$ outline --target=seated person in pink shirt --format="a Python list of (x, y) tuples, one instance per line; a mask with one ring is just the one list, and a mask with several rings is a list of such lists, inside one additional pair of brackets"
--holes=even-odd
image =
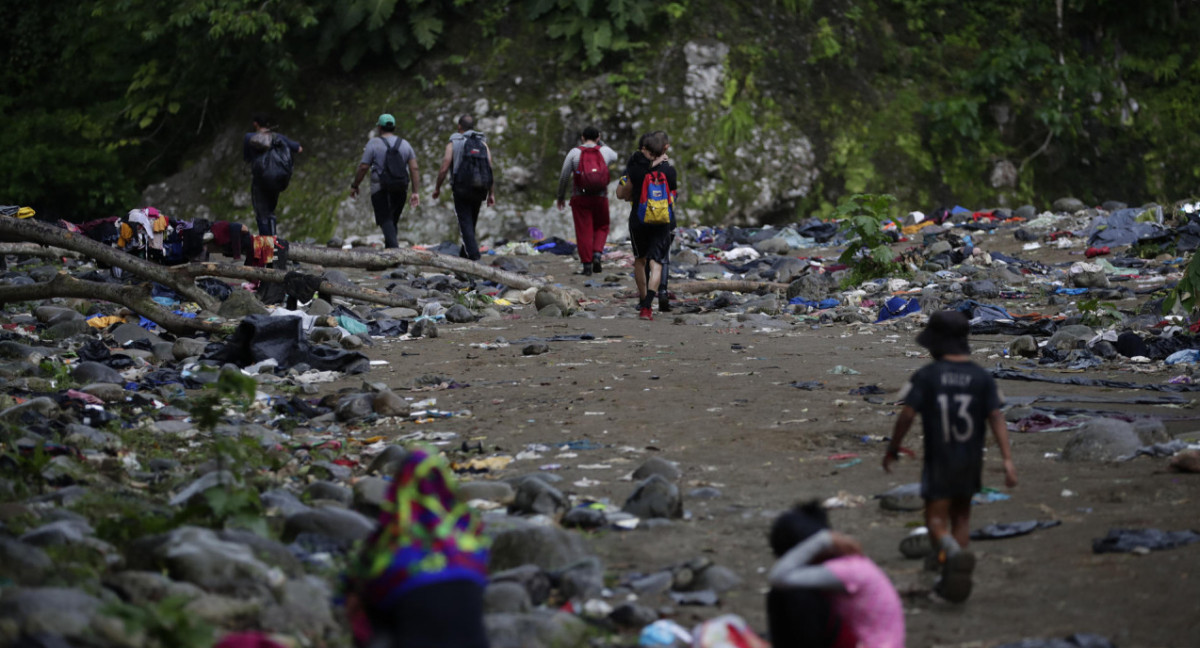
[(831, 646), (835, 648), (903, 648), (905, 644), (905, 622), (900, 599), (887, 575), (870, 559), (862, 555), (859, 543), (851, 537), (829, 530), (826, 512), (814, 501), (794, 508), (780, 516), (772, 526), (770, 541), (778, 560), (769, 572), (768, 617), (770, 636), (774, 648), (794, 648), (813, 646)]

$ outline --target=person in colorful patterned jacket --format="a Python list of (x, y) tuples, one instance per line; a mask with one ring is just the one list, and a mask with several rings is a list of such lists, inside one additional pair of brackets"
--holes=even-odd
[(358, 645), (374, 648), (488, 648), (483, 622), (483, 594), (487, 581), (488, 541), (477, 516), (458, 495), (456, 479), (443, 458), (430, 448), (415, 449), (403, 459), (378, 518), (379, 526), (364, 542), (346, 572), (346, 602)]

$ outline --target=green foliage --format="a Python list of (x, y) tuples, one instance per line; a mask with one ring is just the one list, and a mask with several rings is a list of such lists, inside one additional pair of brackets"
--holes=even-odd
[[(45, 442), (41, 441), (29, 452), (24, 452), (13, 444), (7, 443), (0, 447), (0, 473), (13, 479), (18, 490), (29, 492), (41, 492), (44, 481), (41, 474), (52, 458), (45, 450)], [(17, 438), (14, 433), (7, 436), (13, 439)]]
[(221, 421), (226, 404), (231, 404), (245, 408), (254, 399), (257, 384), (254, 378), (232, 369), (223, 369), (215, 383), (206, 386), (203, 394), (190, 399), (190, 413), (200, 430), (210, 431)]
[(1102, 302), (1097, 298), (1079, 300), (1077, 304), (1081, 316), (1080, 320), (1082, 324), (1093, 327), (1101, 327), (1119, 323), (1123, 320), (1123, 316), (1114, 304), (1107, 302)]
[(1164, 301), (1162, 311), (1164, 315), (1170, 313), (1177, 304), (1181, 305), (1189, 316), (1195, 313), (1200, 295), (1200, 255), (1193, 254), (1186, 267), (1181, 278), (1174, 289), (1170, 291)]
[(145, 648), (208, 648), (215, 640), (215, 628), (186, 610), (190, 598), (176, 594), (146, 605), (137, 605), (121, 602), (111, 602), (101, 609), (102, 614), (122, 620), (127, 635), (132, 637), (141, 636), (146, 638)]
[(582, 69), (595, 68), (610, 54), (624, 54), (646, 47), (653, 35), (660, 31), (654, 28), (664, 21), (677, 20), (687, 12), (687, 5), (682, 2), (659, 3), (642, 0), (530, 0), (525, 3), (526, 17), (531, 21), (545, 21), (547, 35), (564, 43), (559, 60), (568, 61), (578, 59)]
[(894, 261), (895, 255), (890, 248), (891, 240), (883, 230), (883, 226), (891, 217), (890, 211), (897, 198), (889, 194), (854, 194), (844, 198), (834, 211), (834, 217), (850, 241), (846, 249), (839, 257), (839, 262), (851, 267), (850, 277), (847, 283), (856, 285), (870, 279), (897, 276), (904, 273), (903, 265)]
[(56, 389), (68, 389), (76, 385), (75, 381), (72, 375), (70, 366), (64, 363), (48, 359), (42, 361), (39, 366), (41, 372), (49, 378)]

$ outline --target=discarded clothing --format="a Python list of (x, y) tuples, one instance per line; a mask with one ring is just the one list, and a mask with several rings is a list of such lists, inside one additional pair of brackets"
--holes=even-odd
[(1127, 456), (1119, 457), (1117, 461), (1128, 461), (1142, 455), (1159, 458), (1172, 456), (1181, 451), (1192, 448), (1187, 442), (1177, 439), (1171, 441), (1153, 444), (1140, 447), (1132, 454)]
[(796, 381), (789, 383), (790, 386), (807, 391), (812, 391), (824, 388), (824, 383), (820, 381)]
[(203, 358), (220, 362), (232, 362), (242, 368), (271, 358), (277, 361), (281, 369), (287, 369), (303, 362), (316, 370), (336, 370), (351, 373), (361, 373), (369, 370), (369, 360), (363, 353), (347, 351), (321, 345), (309, 345), (303, 333), (303, 320), (299, 317), (291, 316), (277, 317), (266, 315), (251, 315), (245, 317), (227, 342), (212, 353), (207, 353)]
[(1003, 539), (1025, 535), (1037, 530), (1055, 527), (1061, 525), (1061, 521), (1055, 520), (1042, 521), (1030, 520), (1020, 522), (991, 524), (971, 532), (970, 539), (974, 540)]
[(1127, 246), (1142, 241), (1170, 238), (1171, 232), (1162, 225), (1162, 208), (1156, 207), (1149, 210), (1143, 210), (1139, 208), (1130, 208), (1114, 211), (1106, 218), (1098, 219), (1089, 227), (1087, 245), (1091, 247), (1110, 247)]
[(1105, 537), (1093, 540), (1093, 552), (1098, 554), (1103, 553), (1128, 553), (1140, 548), (1144, 548), (1153, 551), (1175, 548), (1200, 541), (1200, 534), (1190, 530), (1172, 531), (1163, 531), (1159, 529), (1111, 529)]
[(907, 300), (901, 297), (894, 297), (887, 300), (881, 308), (876, 323), (882, 322), (912, 314), (920, 311), (920, 305), (918, 299), (914, 298)]
[(1079, 376), (1065, 377), (1053, 377), (1031, 372), (1023, 372), (1018, 370), (1001, 368), (996, 368), (991, 371), (993, 378), (1002, 379), (1084, 386), (1107, 387), (1122, 389), (1141, 389), (1157, 391), (1178, 392), (1185, 392), (1200, 391), (1200, 385), (1139, 383), (1101, 379), (1092, 379)]
[(820, 310), (833, 308), (839, 305), (838, 299), (828, 298), (819, 301), (806, 299), (802, 297), (795, 297), (787, 302), (791, 305), (801, 305), (814, 308)]

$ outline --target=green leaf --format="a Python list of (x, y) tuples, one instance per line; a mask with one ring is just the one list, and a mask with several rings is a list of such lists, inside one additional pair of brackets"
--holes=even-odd
[(373, 31), (381, 28), (391, 19), (395, 11), (396, 0), (364, 0), (365, 9), (367, 18), (367, 28)]
[(442, 20), (428, 13), (414, 15), (410, 21), (413, 35), (419, 44), (427, 50), (432, 49), (437, 42), (438, 35), (442, 32), (443, 26)]

